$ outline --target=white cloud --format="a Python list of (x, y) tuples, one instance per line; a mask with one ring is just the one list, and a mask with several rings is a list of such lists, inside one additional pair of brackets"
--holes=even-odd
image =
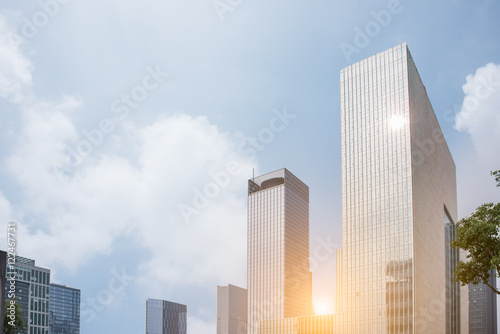
[[(12, 210), (10, 202), (5, 198), (1, 192), (0, 193), (0, 221), (3, 222), (7, 222), (11, 221), (12, 217)], [(4, 234), (5, 231), (1, 230), (3, 231), (0, 232)]]
[(471, 137), (481, 162), (493, 165), (500, 165), (500, 156), (498, 153), (498, 144), (500, 141), (500, 65), (490, 63), (485, 66), (478, 69), (474, 75), (468, 75), (466, 79), (468, 81), (463, 86), (463, 90), (465, 95), (461, 111), (457, 114), (455, 128), (460, 131), (467, 131)]
[[(114, 253), (115, 241), (124, 236), (133, 241), (131, 246), (147, 251), (148, 257), (136, 264), (135, 283), (143, 295), (169, 295), (172, 290), (196, 285), (212, 289), (217, 284), (231, 284), (246, 285), (246, 183), (257, 163), (239, 156), (234, 136), (223, 132), (204, 117), (194, 117), (180, 113), (168, 116), (162, 115), (148, 124), (137, 125), (130, 121), (115, 124), (117, 129), (105, 135), (101, 143), (94, 144), (90, 153), (78, 164), (68, 163), (71, 151), (87, 138), (80, 131), (75, 112), (85, 111), (82, 98), (63, 95), (59, 98), (48, 100), (36, 97), (31, 90), (31, 62), (23, 55), (12, 31), (0, 15), (0, 45), (3, 49), (0, 64), (0, 98), (8, 99), (19, 112), (21, 122), (15, 132), (14, 142), (2, 162), (16, 189), (0, 196), (0, 220), (10, 220), (14, 211), (18, 224), (18, 255), (37, 259), (37, 263), (60, 273), (66, 271), (76, 274), (80, 268), (102, 255), (121, 256)], [(214, 331), (214, 324), (190, 317), (190, 332), (203, 333)], [(191, 208), (187, 221), (179, 209), (181, 205)], [(56, 166), (65, 165), (63, 180)], [(9, 195), (15, 195), (15, 202), (9, 203)], [(113, 114), (100, 116), (113, 118)]]
[[(11, 153), (5, 160), (10, 175), (19, 186), (20, 197), (14, 208), (20, 212), (19, 233), (19, 255), (34, 257), (43, 264), (54, 269), (76, 271), (82, 266), (101, 254), (112, 254), (114, 240), (125, 235), (134, 237), (138, 247), (149, 250), (151, 257), (138, 264), (141, 274), (138, 281), (151, 290), (179, 284), (214, 284), (233, 280), (240, 283), (245, 276), (246, 257), (245, 196), (246, 181), (251, 172), (250, 163), (238, 156), (235, 143), (204, 117), (193, 117), (180, 113), (169, 117), (161, 116), (151, 124), (138, 126), (130, 122), (117, 125), (112, 141), (105, 137), (80, 164), (68, 165), (68, 151), (87, 138), (79, 135), (78, 125), (72, 118), (74, 112), (83, 108), (83, 100), (70, 96), (63, 96), (57, 101), (49, 101), (36, 98), (31, 94), (31, 63), (22, 54), (17, 44), (7, 44), (6, 35), (13, 34), (0, 16), (0, 43), (7, 48), (8, 64), (1, 68), (0, 91), (2, 98), (16, 94), (25, 98), (13, 101), (22, 115), (22, 124)], [(10, 217), (12, 209), (7, 199), (0, 197), (0, 218)], [(54, 162), (68, 166), (62, 183), (54, 169)], [(181, 204), (193, 209), (189, 225), (179, 210)], [(227, 162), (239, 160), (238, 173), (228, 173)], [(206, 196), (202, 207), (197, 207), (193, 201), (198, 192)], [(213, 196), (214, 184), (218, 193)]]
[[(202, 117), (194, 118), (181, 114), (159, 120), (151, 125), (140, 127), (129, 126), (129, 130), (120, 134), (126, 143), (133, 142), (135, 146), (128, 155), (122, 156), (111, 151), (97, 153), (75, 169), (64, 182), (59, 182), (51, 166), (53, 160), (64, 156), (65, 145), (75, 134), (71, 121), (60, 111), (61, 103), (51, 111), (28, 109), (24, 127), (14, 154), (8, 160), (11, 173), (22, 186), (24, 193), (24, 209), (28, 216), (36, 216), (40, 221), (25, 222), (30, 233), (24, 236), (23, 252), (43, 257), (45, 263), (74, 270), (98, 254), (111, 252), (114, 238), (134, 232), (141, 246), (152, 251), (153, 257), (145, 262), (142, 269), (149, 286), (179, 283), (200, 282), (222, 278), (228, 260), (244, 262), (245, 222), (244, 187), (251, 170), (249, 163), (241, 162), (240, 173), (232, 176), (225, 171), (225, 164), (218, 163), (234, 160), (234, 146), (224, 134)], [(197, 211), (189, 225), (179, 211), (179, 203), (194, 207), (192, 203), (197, 188), (203, 194), (205, 184), (214, 183), (206, 166), (229, 177), (230, 181), (206, 207)], [(227, 235), (234, 235), (228, 241)]]
[(20, 100), (22, 92), (31, 86), (31, 75), (32, 63), (22, 54), (21, 45), (21, 40), (22, 40), (8, 24), (6, 19), (0, 14), (0, 97), (17, 101)]

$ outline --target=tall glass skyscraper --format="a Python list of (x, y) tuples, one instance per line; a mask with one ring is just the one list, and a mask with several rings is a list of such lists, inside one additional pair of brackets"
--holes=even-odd
[(187, 306), (180, 304), (163, 300), (151, 299), (151, 298), (146, 301), (146, 334), (187, 334)]
[(248, 295), (248, 334), (257, 334), (259, 321), (304, 316), (313, 314), (311, 276), (309, 269), (309, 188), (301, 181), (286, 169), (282, 169), (249, 180), (248, 193), (247, 273)]
[(80, 334), (80, 311), (81, 295), (80, 290), (65, 286), (66, 285), (50, 284), (49, 330), (50, 334)]
[(406, 44), (402, 44), (342, 69), (340, 81), (342, 165), (342, 211), (343, 249), (337, 253), (339, 267), (337, 292), (336, 307), (340, 329), (345, 333), (412, 333), (467, 333), (467, 294), (456, 290), (450, 273), (457, 256), (447, 247), (457, 215), (455, 165), (422, 82)]

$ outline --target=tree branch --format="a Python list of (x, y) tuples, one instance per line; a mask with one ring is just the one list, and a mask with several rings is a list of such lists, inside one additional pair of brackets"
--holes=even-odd
[(489, 284), (490, 283), (484, 282), (485, 286), (486, 285), (494, 291), (495, 293), (500, 295), (500, 290), (498, 290)]

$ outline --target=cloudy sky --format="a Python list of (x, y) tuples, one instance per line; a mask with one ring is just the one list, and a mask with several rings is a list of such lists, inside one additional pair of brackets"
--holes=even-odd
[[(25, 1), (1, 0), (0, 13), (0, 222), (18, 222), (18, 255), (35, 259), (37, 264), (52, 269), (51, 281), (82, 289), (82, 333), (144, 333), (146, 298), (166, 299), (188, 305), (190, 334), (215, 333), (216, 286), (229, 283), (246, 287), (246, 184), (255, 169), (255, 175), (286, 167), (310, 186), (311, 254), (323, 254), (312, 258), (314, 304), (332, 310), (335, 277), (333, 249), (341, 246), (341, 203), (339, 73), (343, 67), (403, 42), (407, 42), (446, 137), (457, 167), (459, 217), (464, 217), (484, 202), (500, 201), (500, 192), (489, 173), (500, 168), (500, 20), (500, 2), (491, 0), (311, 1), (306, 2), (242, 0), (151, 0), (139, 1), (55, 0)], [(6, 249), (6, 228), (0, 231), (0, 248)]]

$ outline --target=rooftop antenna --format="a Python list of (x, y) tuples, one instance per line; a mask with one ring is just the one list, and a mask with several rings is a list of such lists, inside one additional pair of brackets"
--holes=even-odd
[(253, 168), (253, 175), (252, 182), (254, 182), (255, 175), (254, 171), (256, 170)]

